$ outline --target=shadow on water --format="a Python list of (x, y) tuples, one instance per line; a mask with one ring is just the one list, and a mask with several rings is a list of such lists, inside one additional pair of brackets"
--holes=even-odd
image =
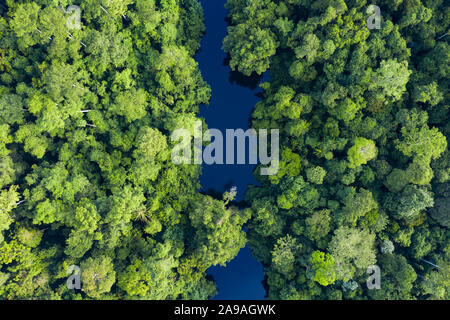
[[(233, 84), (236, 84), (240, 86), (248, 88), (252, 90), (255, 90), (259, 85), (264, 76), (263, 74), (259, 75), (255, 73), (254, 73), (250, 76), (246, 76), (239, 72), (230, 70), (229, 73), (229, 82)], [(223, 61), (223, 66), (229, 66), (229, 65), (231, 58), (229, 54), (228, 54), (226, 58)], [(258, 92), (257, 95), (259, 94)]]
[[(255, 105), (260, 99), (256, 96), (262, 90), (257, 86), (266, 77), (255, 75), (247, 77), (231, 70), (228, 64), (229, 59), (222, 49), (222, 42), (227, 34), (227, 11), (224, 6), (225, 0), (200, 0), (204, 10), (206, 29), (206, 33), (203, 38), (201, 48), (195, 57), (205, 81), (211, 86), (212, 94), (209, 106), (200, 106), (200, 116), (204, 118), (209, 128), (219, 129), (225, 135), (226, 129), (239, 129), (248, 130), (251, 114)], [(250, 248), (246, 246), (239, 253), (236, 258), (223, 267), (218, 266), (208, 269), (208, 276), (214, 278), (217, 284), (219, 294), (213, 299), (228, 300), (232, 299), (253, 300), (261, 300), (265, 298), (265, 291), (262, 284), (264, 279), (263, 266), (252, 256)], [(244, 204), (244, 196), (248, 185), (259, 185), (252, 174), (256, 165), (209, 165), (203, 164), (200, 181), (202, 188), (201, 192), (221, 199), (224, 192), (228, 190), (233, 186), (237, 187), (238, 194), (233, 204), (241, 208)], [(224, 150), (224, 160), (226, 157), (226, 150)], [(247, 160), (249, 155), (247, 150)]]

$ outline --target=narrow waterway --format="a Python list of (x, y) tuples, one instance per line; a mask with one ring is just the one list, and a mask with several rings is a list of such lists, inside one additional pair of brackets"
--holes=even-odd
[[(246, 78), (235, 72), (231, 72), (226, 60), (227, 56), (221, 49), (223, 40), (227, 33), (227, 11), (224, 7), (225, 0), (201, 0), (205, 15), (206, 33), (202, 41), (201, 49), (196, 58), (203, 76), (212, 89), (212, 98), (209, 106), (200, 106), (200, 116), (204, 118), (209, 128), (219, 129), (225, 136), (226, 129), (240, 129), (247, 130), (250, 124), (249, 120), (253, 109), (258, 100), (257, 93), (261, 91), (258, 86), (261, 77)], [(262, 265), (254, 259), (249, 248), (246, 247), (239, 252), (238, 256), (225, 267), (213, 267), (208, 270), (208, 274), (214, 277), (217, 283), (219, 294), (213, 299), (226, 300), (232, 299), (253, 300), (264, 299), (265, 291), (261, 283), (264, 277)], [(258, 185), (253, 176), (255, 165), (208, 165), (204, 164), (200, 181), (204, 192), (212, 194), (221, 194), (235, 185), (238, 192), (236, 201), (243, 201), (247, 186), (251, 184)]]

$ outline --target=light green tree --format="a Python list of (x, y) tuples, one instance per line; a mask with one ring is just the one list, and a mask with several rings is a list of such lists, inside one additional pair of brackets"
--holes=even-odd
[(330, 254), (319, 251), (314, 251), (311, 256), (310, 261), (314, 270), (314, 281), (318, 282), (321, 286), (326, 286), (330, 285), (334, 283), (336, 279), (336, 272), (335, 263), (333, 258)]
[(336, 267), (336, 278), (347, 281), (356, 275), (366, 271), (367, 267), (375, 263), (376, 261), (376, 253), (374, 247), (375, 235), (367, 230), (363, 230), (342, 226), (336, 230), (334, 235), (329, 245), (329, 251), (334, 259)]
[(356, 138), (353, 146), (348, 150), (348, 154), (349, 166), (350, 168), (354, 168), (365, 164), (369, 161), (375, 159), (378, 151), (374, 141), (370, 140), (360, 137)]

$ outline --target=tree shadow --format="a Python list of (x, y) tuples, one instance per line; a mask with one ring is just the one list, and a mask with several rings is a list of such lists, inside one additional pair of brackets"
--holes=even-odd
[[(253, 72), (251, 76), (246, 76), (241, 73), (238, 71), (234, 71), (230, 70), (229, 75), (229, 81), (230, 83), (245, 87), (254, 90), (258, 87), (263, 77), (263, 74), (259, 75)], [(222, 65), (225, 66), (229, 66), (229, 65), (231, 58), (229, 54), (228, 55), (223, 61)]]
[(203, 190), (201, 192), (202, 194), (210, 196), (215, 199), (220, 200), (222, 200), (223, 192), (220, 192), (212, 188), (207, 188), (209, 189)]

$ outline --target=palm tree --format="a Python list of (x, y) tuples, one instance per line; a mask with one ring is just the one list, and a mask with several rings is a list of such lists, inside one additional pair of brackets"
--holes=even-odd
[(146, 223), (149, 221), (149, 215), (147, 207), (146, 209), (141, 210), (137, 211), (133, 214), (134, 216), (134, 220), (137, 221), (139, 220)]

